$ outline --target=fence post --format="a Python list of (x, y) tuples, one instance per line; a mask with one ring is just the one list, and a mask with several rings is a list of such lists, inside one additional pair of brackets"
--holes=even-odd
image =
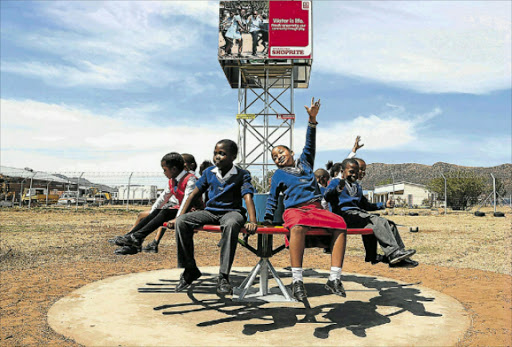
[(30, 179), (30, 184), (29, 193), (30, 195), (28, 205), (29, 210), (31, 207), (32, 193), (31, 195), (32, 191), (31, 191), (33, 184), (33, 179), (37, 173), (34, 173)]
[(496, 181), (494, 176), (492, 173), (490, 174), (493, 180), (493, 194), (494, 198), (493, 202), (494, 208), (494, 213), (496, 213)]
[(443, 173), (441, 173), (442, 178), (443, 176), (444, 182), (444, 196), (445, 202), (444, 206), (445, 212), (445, 216), (447, 213), (447, 180)]
[[(393, 215), (395, 212), (395, 183), (394, 174), (392, 170), (391, 169), (392, 182), (392, 186), (393, 200), (394, 204), (393, 202)], [(386, 208), (386, 203), (388, 202), (385, 202), (385, 206)]]
[(49, 185), (51, 184), (52, 180), (51, 180), (47, 183), (46, 198), (46, 206), (48, 206), (49, 192)]
[(22, 201), (23, 197), (23, 187), (24, 183), (27, 178), (26, 178), (22, 180), (21, 184), (20, 193), (19, 206), (22, 207), (23, 199)]
[(133, 173), (134, 172), (131, 172), (128, 180), (127, 195), (127, 199), (126, 210), (128, 210), (129, 202), (129, 198), (130, 190), (131, 180)]
[(85, 173), (83, 172), (82, 172), (79, 177), (77, 181), (77, 190), (76, 207), (76, 211), (78, 211), (79, 200), (80, 194), (80, 187), (79, 189), (80, 180), (82, 176)]

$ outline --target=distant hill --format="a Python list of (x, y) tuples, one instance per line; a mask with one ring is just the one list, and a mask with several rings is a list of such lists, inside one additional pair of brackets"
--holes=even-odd
[(410, 163), (398, 164), (391, 164), (375, 163), (367, 165), (366, 176), (362, 182), (363, 189), (372, 190), (377, 184), (391, 179), (391, 171), (395, 178), (395, 182), (405, 181), (413, 183), (426, 184), (432, 179), (440, 176), (440, 173), (445, 173), (450, 171), (465, 170), (471, 171), (488, 179), (492, 188), (492, 182), (491, 173), (498, 179), (502, 181), (506, 188), (508, 194), (512, 193), (512, 164), (507, 164), (491, 167), (470, 167), (462, 166), (441, 162), (437, 162), (431, 166), (427, 165)]

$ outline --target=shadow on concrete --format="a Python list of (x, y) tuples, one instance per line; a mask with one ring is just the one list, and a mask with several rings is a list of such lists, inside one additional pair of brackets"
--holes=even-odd
[[(423, 297), (419, 289), (411, 287), (420, 283), (401, 284), (394, 281), (384, 280), (369, 276), (342, 275), (343, 283), (353, 282), (362, 285), (365, 291), (371, 291), (376, 293), (369, 301), (352, 300), (312, 307), (307, 299), (302, 303), (305, 307), (289, 307), (289, 303), (284, 302), (278, 307), (262, 307), (269, 303), (265, 301), (238, 302), (216, 296), (216, 279), (212, 274), (204, 273), (202, 277), (191, 285), (186, 292), (190, 302), (162, 305), (154, 307), (154, 311), (161, 311), (165, 315), (180, 315), (193, 312), (215, 311), (224, 314), (225, 318), (201, 322), (196, 326), (203, 327), (236, 321), (250, 321), (254, 319), (266, 321), (269, 323), (257, 324), (245, 324), (242, 333), (246, 335), (252, 335), (258, 332), (272, 331), (294, 326), (301, 323), (318, 324), (314, 331), (314, 336), (320, 339), (327, 339), (331, 331), (344, 328), (352, 332), (355, 336), (366, 337), (366, 329), (390, 323), (393, 316), (408, 312), (417, 316), (441, 317), (441, 314), (430, 312), (425, 309), (423, 302), (432, 302), (435, 298)], [(319, 273), (314, 270), (306, 270), (305, 275), (305, 285), (309, 298), (333, 295), (324, 288), (324, 283), (307, 283), (307, 278), (317, 277), (327, 280), (328, 274), (324, 273)], [(146, 283), (147, 287), (137, 289), (141, 293), (173, 293), (178, 280), (159, 279), (159, 283)], [(242, 282), (247, 274), (233, 271), (229, 280), (236, 285)], [(378, 307), (390, 307), (394, 312), (387, 314), (378, 313)], [(213, 299), (197, 299), (198, 294), (215, 295)], [(347, 290), (347, 297), (359, 290)], [(289, 273), (279, 273), (279, 277), (288, 277)]]

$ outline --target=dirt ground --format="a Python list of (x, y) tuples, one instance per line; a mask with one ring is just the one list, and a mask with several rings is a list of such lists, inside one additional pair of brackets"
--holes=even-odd
[[(115, 247), (106, 243), (108, 238), (127, 232), (141, 208), (126, 210), (122, 208), (94, 209), (41, 208), (31, 209), (0, 209), (0, 273), (1, 345), (78, 345), (55, 332), (47, 325), (46, 314), (53, 303), (78, 288), (95, 281), (117, 275), (176, 267), (174, 232), (168, 232), (164, 237), (158, 254), (139, 254), (132, 256), (117, 256), (113, 254)], [(436, 211), (425, 210), (418, 216), (407, 216), (406, 212), (397, 209), (394, 216), (388, 216), (398, 224), (406, 246), (417, 249), (418, 253), (414, 258), (422, 264), (415, 269), (391, 269), (385, 264), (369, 265), (364, 260), (360, 236), (349, 236), (344, 271), (368, 275), (376, 275), (407, 282), (420, 282), (424, 286), (449, 295), (460, 301), (471, 316), (472, 326), (459, 345), (464, 346), (512, 346), (512, 298), (511, 255), (512, 235), (510, 210), (505, 210), (506, 218), (495, 218), (489, 213), (484, 217), (476, 217), (468, 213), (452, 213), (445, 216)], [(200, 266), (217, 266), (217, 258), (212, 259), (211, 254), (218, 254), (217, 245), (219, 235), (202, 233), (195, 236), (197, 261)], [(305, 267), (329, 269), (329, 257), (317, 249), (307, 249), (305, 257)], [(256, 261), (255, 255), (239, 246), (234, 266), (253, 266)], [(288, 253), (284, 251), (272, 258), (275, 267), (288, 267)], [(417, 233), (409, 231), (411, 227), (420, 229)]]

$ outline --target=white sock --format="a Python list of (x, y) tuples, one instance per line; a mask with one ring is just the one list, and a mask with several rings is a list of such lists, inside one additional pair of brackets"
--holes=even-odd
[(298, 281), (303, 281), (303, 268), (292, 267), (291, 269), (292, 273), (292, 278), (294, 283)]
[(330, 281), (334, 281), (341, 278), (341, 268), (339, 267), (331, 267), (329, 279)]

